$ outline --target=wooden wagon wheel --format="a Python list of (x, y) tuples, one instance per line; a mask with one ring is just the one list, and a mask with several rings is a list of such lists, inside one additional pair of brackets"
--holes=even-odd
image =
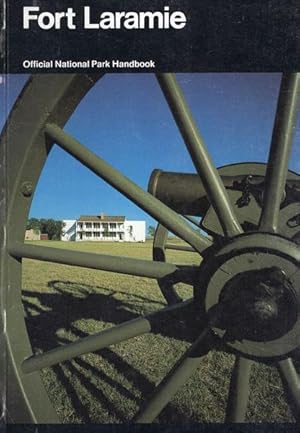
[[(186, 144), (210, 204), (209, 221), (214, 221), (213, 212), (217, 217), (221, 230), (214, 243), (193, 228), (174, 210), (136, 185), (61, 129), (81, 99), (100, 76), (87, 75), (37, 75), (29, 82), (16, 103), (1, 137), (1, 151), (5, 152), (7, 175), (3, 180), (7, 185), (6, 227), (2, 230), (1, 269), (1, 324), (6, 330), (1, 344), (6, 346), (6, 381), (2, 388), (7, 390), (7, 420), (19, 423), (30, 422), (49, 423), (58, 420), (41, 382), (39, 370), (151, 331), (159, 321), (171, 315), (172, 319), (187, 317), (189, 323), (197, 324), (200, 316), (206, 320), (206, 326), (199, 328), (195, 341), (157, 387), (151, 397), (142, 406), (134, 421), (141, 423), (152, 422), (199, 365), (200, 359), (218, 344), (226, 351), (237, 354), (232, 375), (225, 421), (237, 422), (244, 421), (248, 398), (251, 360), (272, 363), (279, 369), (295, 416), (300, 417), (300, 392), (299, 379), (291, 357), (299, 345), (300, 323), (300, 275), (299, 270), (300, 252), (296, 239), (281, 232), (279, 218), (287, 184), (288, 163), (299, 96), (300, 78), (298, 74), (283, 75), (273, 136), (261, 200), (261, 214), (257, 228), (246, 233), (241, 225), (218, 172), (213, 165), (174, 75), (158, 73), (157, 78)], [(182, 266), (167, 263), (93, 254), (24, 244), (23, 240), (29, 208), (41, 170), (54, 143), (59, 146), (139, 206), (166, 228), (188, 243), (203, 259), (200, 266)], [(20, 289), (23, 258), (28, 258), (147, 277), (154, 279), (171, 278), (172, 282), (192, 282), (194, 290), (193, 298), (144, 317), (139, 318), (41, 354), (33, 356), (24, 321)], [(299, 205), (299, 182), (294, 181), (290, 186), (290, 196), (295, 198), (286, 207)]]

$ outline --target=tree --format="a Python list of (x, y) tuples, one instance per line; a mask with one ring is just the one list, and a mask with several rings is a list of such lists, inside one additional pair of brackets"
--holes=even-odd
[(65, 224), (60, 220), (58, 220), (54, 223), (56, 223), (56, 231), (55, 238), (56, 240), (60, 240), (62, 235)]
[(155, 231), (155, 227), (153, 226), (149, 226), (148, 229), (148, 236), (152, 238), (154, 237)]
[(35, 231), (40, 230), (40, 220), (36, 218), (30, 218), (27, 222), (27, 224), (26, 229), (29, 230), (31, 229)]
[(41, 219), (41, 229), (42, 233), (47, 233), (49, 238), (49, 240), (60, 240), (62, 234), (63, 228), (63, 222), (61, 221), (56, 220), (52, 219)]
[(48, 235), (49, 240), (53, 240), (56, 239), (57, 231), (56, 223), (55, 220), (51, 219), (48, 219), (47, 221), (46, 219), (42, 226), (42, 233), (47, 233)]
[(47, 234), (50, 241), (51, 240), (60, 240), (61, 238), (62, 233), (64, 225), (63, 221), (51, 219), (43, 219), (32, 218), (28, 220), (27, 225), (27, 229), (40, 230), (42, 234), (43, 233)]

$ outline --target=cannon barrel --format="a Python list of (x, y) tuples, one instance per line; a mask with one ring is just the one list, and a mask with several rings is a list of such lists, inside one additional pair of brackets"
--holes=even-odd
[[(155, 169), (151, 174), (148, 185), (148, 192), (177, 212), (183, 215), (202, 216), (208, 211), (209, 203), (205, 189), (198, 175), (189, 173), (183, 173), (163, 171), (159, 169)], [(236, 175), (230, 176), (220, 174), (226, 189), (243, 190), (243, 183), (248, 175)], [(293, 189), (293, 193), (299, 201), (300, 195), (300, 177), (294, 173), (289, 172), (287, 183)], [(260, 187), (259, 188), (263, 193), (264, 183), (264, 176), (260, 175), (254, 175), (255, 180), (253, 184)]]
[[(198, 175), (197, 174), (170, 172), (155, 169), (151, 174), (148, 186), (148, 191), (157, 198), (177, 212), (181, 214), (196, 216), (203, 216), (207, 210), (209, 205), (205, 189)], [(222, 176), (225, 187), (233, 187), (233, 182), (243, 178), (245, 176)]]

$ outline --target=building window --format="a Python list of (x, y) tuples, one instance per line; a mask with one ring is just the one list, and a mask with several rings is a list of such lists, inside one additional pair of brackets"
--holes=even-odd
[(83, 228), (83, 224), (82, 223), (78, 223), (78, 228), (81, 229)]
[(100, 236), (100, 232), (93, 232), (94, 237), (95, 237), (99, 238)]
[(93, 226), (94, 228), (99, 229), (100, 229), (100, 223), (94, 223)]
[(104, 231), (108, 231), (108, 223), (102, 223), (102, 227)]
[(110, 223), (110, 228), (112, 229), (116, 229), (116, 223)]
[(86, 228), (92, 228), (92, 223), (85, 223)]
[(103, 238), (114, 238), (118, 235), (117, 234), (116, 232), (111, 232), (105, 231), (107, 232), (103, 232)]
[(92, 237), (92, 232), (86, 232), (85, 235), (85, 237), (89, 238), (87, 237)]

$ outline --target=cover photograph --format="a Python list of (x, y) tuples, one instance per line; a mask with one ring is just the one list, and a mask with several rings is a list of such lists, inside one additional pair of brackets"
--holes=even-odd
[(300, 12), (296, 2), (271, 1), (263, 5), (249, 1), (209, 2), (177, 1), (125, 1), (61, 2), (5, 0), (2, 4), (1, 28), (0, 121), (1, 208), (0, 373), (1, 425), (5, 431), (62, 431), (65, 423), (78, 431), (93, 432), (95, 427), (130, 430), (130, 424), (149, 424), (148, 429), (183, 428), (188, 431), (213, 428), (224, 431), (241, 428), (241, 423), (281, 430), (282, 423), (295, 432), (300, 418), (300, 95), (299, 38), (297, 34)]

